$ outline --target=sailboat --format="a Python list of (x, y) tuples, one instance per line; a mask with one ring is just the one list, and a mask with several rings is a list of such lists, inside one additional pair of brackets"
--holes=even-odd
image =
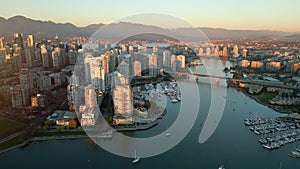
[(132, 160), (132, 164), (138, 163), (140, 161), (140, 157), (137, 157), (136, 150), (135, 151), (135, 157), (133, 161)]
[(172, 135), (171, 134), (168, 129), (167, 127), (167, 133), (164, 135), (168, 136)]

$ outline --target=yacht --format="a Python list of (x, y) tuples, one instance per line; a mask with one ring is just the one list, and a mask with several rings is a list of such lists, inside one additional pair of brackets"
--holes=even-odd
[(174, 98), (170, 101), (173, 103), (177, 103), (178, 101), (178, 100)]
[(177, 103), (178, 101), (175, 96), (171, 95), (173, 96), (170, 96), (171, 102), (173, 103)]
[(140, 157), (137, 157), (136, 153), (136, 149), (135, 152), (135, 157), (133, 161), (132, 160), (132, 164), (138, 163), (140, 161)]

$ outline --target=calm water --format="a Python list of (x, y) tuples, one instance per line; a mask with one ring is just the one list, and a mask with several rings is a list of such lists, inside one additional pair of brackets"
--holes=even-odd
[[(116, 156), (98, 147), (90, 140), (74, 140), (52, 141), (45, 141), (36, 143), (24, 148), (19, 148), (0, 155), (1, 169), (53, 169), (74, 168), (86, 169), (135, 168), (154, 168), (159, 169), (174, 168), (182, 169), (180, 168), (216, 169), (219, 165), (224, 164), (227, 169), (275, 169), (280, 168), (280, 161), (283, 169), (300, 169), (300, 160), (292, 158), (287, 155), (295, 146), (297, 143), (290, 144), (274, 151), (270, 151), (263, 149), (258, 141), (259, 136), (253, 134), (243, 123), (244, 118), (253, 116), (253, 112), (258, 112), (258, 116), (265, 117), (277, 117), (282, 115), (265, 106), (259, 104), (242, 93), (234, 89), (221, 86), (210, 86), (207, 79), (201, 79), (201, 83), (198, 84), (201, 100), (197, 119), (192, 129), (184, 139), (175, 147), (163, 154), (148, 158), (142, 159), (140, 163), (133, 165), (131, 163), (132, 159)], [(198, 141), (199, 135), (206, 118), (210, 103), (210, 96), (211, 88), (227, 89), (227, 94), (226, 103), (223, 115), (219, 124), (216, 130), (213, 134), (205, 143), (201, 144)], [(173, 123), (177, 116), (180, 104), (175, 104), (168, 103), (168, 112), (164, 118), (160, 120), (158, 125), (149, 130), (129, 133), (136, 137), (145, 137), (157, 134), (164, 130)], [(195, 72), (199, 68), (194, 68)], [(191, 81), (186, 83), (194, 83)]]

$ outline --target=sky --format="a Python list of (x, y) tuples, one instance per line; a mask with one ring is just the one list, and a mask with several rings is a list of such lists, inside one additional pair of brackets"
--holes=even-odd
[[(170, 15), (182, 19), (196, 27), (207, 27), (233, 29), (247, 29), (260, 30), (264, 29), (294, 32), (300, 32), (300, 0), (146, 0), (58, 0), (5, 0), (0, 0), (0, 16), (6, 19), (18, 15), (22, 15), (29, 18), (46, 21), (50, 20), (54, 22), (64, 23), (69, 22), (77, 26), (86, 26), (90, 24), (101, 23), (107, 24), (128, 16), (145, 13), (158, 13)], [(172, 24), (165, 24), (164, 27), (172, 27)]]

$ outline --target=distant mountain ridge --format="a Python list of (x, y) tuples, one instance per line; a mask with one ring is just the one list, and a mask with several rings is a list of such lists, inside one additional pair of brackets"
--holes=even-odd
[[(105, 25), (101, 23), (89, 25), (85, 27), (78, 27), (70, 23), (57, 23), (50, 21), (45, 21), (35, 20), (21, 16), (15, 16), (7, 19), (0, 17), (0, 36), (8, 36), (14, 33), (32, 34), (53, 35), (57, 34), (60, 36), (84, 36), (89, 37), (99, 29)], [(109, 30), (108, 28), (104, 31), (102, 37), (109, 38), (111, 37), (116, 38), (124, 38), (120, 36), (125, 34), (129, 35), (135, 31), (150, 32), (157, 32), (164, 35), (165, 34), (176, 35), (179, 39), (188, 41), (193, 40), (200, 40), (199, 32), (199, 28), (182, 28), (168, 29), (162, 28), (155, 26), (124, 22), (109, 24)], [(231, 30), (219, 28), (210, 28), (204, 27), (200, 29), (209, 39), (217, 39), (219, 40), (230, 39), (234, 40), (244, 38), (255, 38), (265, 36), (281, 36), (293, 38), (300, 38), (299, 34), (294, 36), (295, 33), (284, 32), (282, 31), (258, 30)], [(122, 34), (119, 32), (121, 27)]]
[[(43, 32), (46, 34), (50, 34), (52, 35), (57, 33), (57, 34), (70, 36), (71, 35), (75, 35), (84, 36), (91, 32), (95, 30), (93, 29), (94, 25), (91, 25), (91, 27), (84, 27), (80, 28), (70, 23), (55, 23), (51, 21), (46, 21), (34, 20), (27, 18), (23, 16), (16, 16), (5, 20), (7, 19), (1, 18), (0, 21), (0, 33), (3, 34), (7, 34), (18, 33), (20, 32), (24, 34), (37, 34), (41, 32)], [(103, 23), (102, 25), (99, 26), (103, 26)]]

